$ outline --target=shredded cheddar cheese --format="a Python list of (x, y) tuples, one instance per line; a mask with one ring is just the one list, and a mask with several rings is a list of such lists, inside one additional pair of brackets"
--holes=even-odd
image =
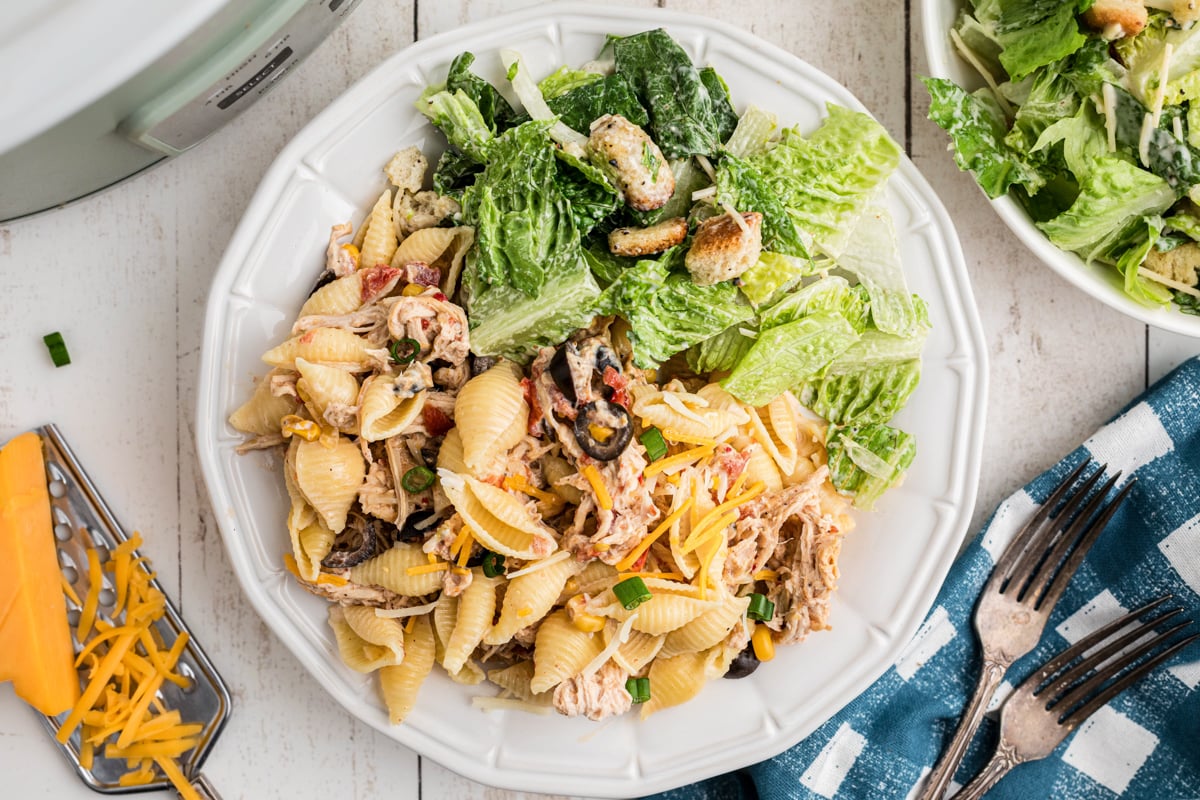
[(447, 562), (436, 562), (428, 564), (410, 567), (406, 569), (406, 574), (411, 576), (415, 575), (419, 575), (448, 570), (451, 565)]
[(653, 543), (692, 507), (694, 502), (693, 498), (688, 498), (681, 506), (669, 515), (650, 533), (640, 542), (620, 561), (615, 565), (618, 571), (626, 571), (646, 552)]
[[(344, 586), (349, 583), (348, 579), (341, 576), (323, 573), (319, 573), (316, 583), (319, 585)], [(291, 553), (285, 553), (283, 557), (285, 568), (294, 576), (301, 581), (308, 582), (300, 575), (297, 563), (294, 557)]]
[(644, 470), (645, 477), (650, 477), (666, 470), (689, 465), (694, 462), (712, 455), (714, 451), (714, 447), (703, 445), (682, 452), (650, 463)]
[[(731, 510), (752, 500), (765, 490), (765, 484), (757, 483), (752, 487), (743, 493), (735, 495), (721, 504), (712, 509), (694, 525), (682, 548), (683, 552), (689, 552), (699, 546), (701, 531), (707, 529), (714, 519)], [(734, 520), (738, 517), (735, 513)]]
[[(200, 799), (175, 760), (199, 744), (203, 724), (183, 724), (178, 710), (166, 711), (157, 695), (166, 681), (186, 688), (190, 681), (175, 670), (190, 638), (180, 631), (168, 649), (157, 625), (166, 612), (166, 598), (150, 583), (153, 577), (145, 561), (132, 555), (142, 538), (137, 534), (111, 551), (105, 564), (95, 548), (87, 548), (89, 585), (82, 603), (77, 632), (83, 646), (75, 659), (75, 666), (84, 668), (86, 684), (55, 736), (64, 744), (78, 731), (80, 739), (80, 764), (91, 770), (100, 751), (106, 759), (125, 759), (130, 770), (116, 779), (122, 787), (148, 784), (156, 779), (155, 765), (174, 784), (181, 797)], [(98, 615), (104, 571), (111, 572), (114, 591), (113, 623)], [(63, 592), (73, 595), (68, 584)]]
[(672, 442), (704, 446), (716, 448), (717, 443), (714, 439), (694, 436), (682, 433), (673, 429), (666, 428), (661, 431), (665, 439)]
[(582, 473), (588, 481), (596, 496), (598, 506), (602, 509), (607, 510), (611, 510), (613, 506), (613, 502), (607, 488), (603, 482), (597, 468), (593, 465), (589, 464), (583, 468)]
[(778, 579), (778, 574), (775, 570), (769, 569), (762, 569), (755, 572), (752, 576), (754, 580), (769, 581), (774, 581)]

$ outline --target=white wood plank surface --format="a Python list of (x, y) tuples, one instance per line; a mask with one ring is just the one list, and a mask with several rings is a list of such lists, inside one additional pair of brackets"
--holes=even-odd
[[(196, 150), (96, 198), (29, 220), (0, 227), (0, 440), (46, 421), (59, 423), (126, 527), (140, 529), (162, 580), (235, 693), (235, 711), (205, 770), (228, 800), (284, 797), (425, 798), (509, 800), (530, 797), (478, 785), (406, 750), (352, 718), (324, 693), (257, 618), (233, 579), (196, 466), (192, 437), (195, 366), (209, 281), (233, 227), (274, 155), (305, 122), (378, 61), (414, 40), (533, 3), (526, 0), (365, 0), (338, 32), (272, 94)], [(1149, 330), (1077, 292), (1034, 259), (995, 216), (969, 176), (959, 173), (945, 152), (945, 136), (927, 120), (924, 90), (908, 76), (926, 71), (918, 22), (908, 17), (913, 0), (765, 0), (748, 16), (744, 5), (711, 0), (647, 0), (641, 3), (712, 16), (795, 52), (850, 88), (907, 148), (957, 221), (992, 357), (987, 434), (976, 524), (1009, 492), (1060, 458), (1145, 386), (1200, 349), (1200, 342)], [(22, 798), (90, 798), (27, 709), (0, 686), (0, 795)], [(54, 371), (39, 338), (54, 329), (64, 332), (74, 364)]]

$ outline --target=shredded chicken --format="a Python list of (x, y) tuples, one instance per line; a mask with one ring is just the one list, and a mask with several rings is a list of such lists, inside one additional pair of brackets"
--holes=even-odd
[(310, 315), (298, 318), (293, 326), (292, 335), (298, 335), (317, 328), (339, 328), (364, 337), (373, 347), (383, 347), (388, 341), (387, 310), (378, 304), (372, 304), (343, 315)]
[(358, 499), (363, 512), (387, 522), (396, 523), (398, 514), (398, 502), (390, 469), (382, 461), (376, 461), (370, 464), (364, 483), (358, 490)]
[(454, 199), (440, 195), (432, 191), (421, 191), (413, 193), (404, 191), (397, 193), (394, 209), (394, 221), (399, 232), (406, 236), (416, 230), (437, 226), (448, 218), (460, 213), (461, 207)]
[(443, 593), (449, 597), (457, 597), (461, 595), (471, 583), (473, 579), (473, 572), (469, 570), (463, 571), (456, 571), (452, 569), (446, 571), (443, 575)]
[(589, 719), (595, 721), (627, 712), (632, 704), (632, 698), (624, 686), (630, 674), (610, 660), (589, 677), (575, 676), (560, 683), (553, 691), (553, 706), (561, 713), (567, 716), (585, 715)]
[[(405, 608), (425, 604), (426, 598), (401, 595), (381, 587), (349, 583), (337, 586), (327, 583), (311, 583), (300, 578), (296, 579), (304, 589), (317, 596), (326, 598), (344, 605), (361, 605), (387, 609)], [(348, 578), (349, 570), (327, 570), (328, 574), (333, 574)]]
[(269, 381), (271, 394), (276, 397), (292, 397), (297, 403), (301, 402), (296, 385), (299, 374), (290, 370), (274, 369), (266, 376)]
[(455, 513), (439, 525), (433, 531), (422, 546), (423, 552), (437, 556), (440, 560), (451, 561), (450, 546), (461, 530), (463, 525), (463, 521), (459, 514)]
[(425, 361), (442, 360), (456, 366), (466, 360), (469, 352), (466, 314), (460, 306), (453, 304), (436, 288), (431, 287), (419, 295), (390, 298), (382, 302), (390, 305), (387, 322), (388, 331), (393, 339), (411, 338), (417, 342), (420, 348), (420, 358)]
[(338, 240), (351, 234), (354, 227), (348, 222), (332, 226), (326, 253), (326, 271), (339, 278), (353, 274), (359, 265), (351, 252), (339, 245)]

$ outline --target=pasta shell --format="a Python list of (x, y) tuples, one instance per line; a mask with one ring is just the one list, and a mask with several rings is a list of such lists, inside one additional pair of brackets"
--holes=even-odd
[(456, 426), (448, 431), (438, 452), (436, 465), (439, 470), (447, 470), (454, 473), (466, 473), (467, 469), (463, 454), (463, 445), (459, 430)]
[(303, 358), (307, 361), (347, 370), (352, 372), (365, 371), (371, 369), (370, 344), (366, 339), (339, 328), (327, 328), (321, 327), (296, 336), (268, 351), (262, 357), (265, 362), (273, 366), (295, 369), (296, 358)]
[(650, 665), (649, 676), (652, 689), (650, 699), (642, 705), (640, 715), (643, 719), (665, 708), (684, 703), (697, 695), (706, 683), (705, 664), (705, 653), (687, 653), (668, 658), (659, 657)]
[(404, 659), (403, 625), (397, 619), (381, 617), (377, 615), (372, 607), (350, 605), (343, 607), (343, 614), (350, 628), (366, 642), (388, 648), (395, 656), (397, 665)]
[(414, 394), (396, 392), (396, 381), (391, 375), (379, 374), (364, 380), (359, 399), (360, 436), (367, 441), (380, 441), (399, 434), (417, 419), (425, 404), (427, 393), (423, 388)]
[(434, 593), (440, 589), (443, 577), (442, 572), (437, 571), (408, 574), (410, 568), (428, 565), (428, 559), (419, 544), (397, 543), (385, 552), (350, 568), (350, 581), (363, 585), (378, 586), (403, 596), (418, 597)]
[(506, 668), (487, 671), (487, 679), (504, 690), (502, 696), (506, 695), (524, 701), (542, 702), (550, 703), (552, 699), (550, 693), (534, 694), (530, 687), (534, 674), (534, 661), (520, 661)]
[(399, 666), (385, 666), (380, 669), (380, 689), (388, 710), (390, 724), (401, 724), (415, 706), (418, 689), (432, 669), (434, 662), (434, 646), (433, 635), (428, 616), (422, 616), (415, 619), (412, 631), (404, 634), (404, 647), (405, 657)]
[[(444, 666), (447, 643), (452, 636), (457, 624), (459, 608), (459, 598), (443, 594), (439, 598), (433, 614), (437, 661)], [(475, 685), (483, 681), (485, 677), (483, 670), (473, 661), (467, 660), (458, 671), (447, 671), (447, 675), (457, 684)]]
[(580, 673), (603, 649), (602, 639), (595, 634), (581, 631), (570, 622), (565, 611), (559, 610), (547, 617), (539, 627), (535, 638), (534, 659), (535, 670), (529, 689), (535, 694), (539, 694)]
[(331, 448), (317, 442), (299, 442), (295, 451), (295, 481), (298, 489), (326, 526), (336, 534), (345, 528), (347, 515), (365, 478), (366, 465), (360, 449), (348, 440), (341, 439)]
[(291, 544), (298, 571), (302, 578), (310, 582), (316, 582), (320, 572), (321, 561), (331, 552), (335, 537), (334, 533), (317, 520), (313, 521), (310, 525), (290, 533)]
[(583, 567), (574, 559), (568, 557), (532, 572), (521, 575), (511, 580), (506, 589), (499, 618), (483, 640), (485, 645), (499, 645), (508, 642), (520, 630), (540, 621), (554, 606), (568, 579), (581, 571)]
[(534, 560), (547, 556), (558, 547), (551, 529), (533, 517), (524, 504), (503, 489), (482, 482), (472, 477), (439, 470), (443, 490), (465, 522), (471, 526), (474, 537), (489, 549), (503, 555), (526, 560)]
[(391, 208), (392, 194), (391, 189), (386, 189), (374, 206), (366, 223), (367, 227), (361, 249), (360, 268), (374, 267), (381, 264), (389, 265), (398, 245), (397, 232)]
[(644, 427), (655, 426), (664, 431), (669, 438), (672, 431), (689, 437), (719, 440), (730, 436), (735, 426), (746, 421), (746, 413), (739, 408), (714, 408), (700, 395), (682, 391), (666, 391), (645, 387), (639, 387), (634, 389), (634, 399), (631, 410), (642, 420)]
[(299, 531), (317, 522), (317, 515), (298, 488), (295, 478), (295, 453), (301, 439), (293, 438), (290, 443), (284, 461), (284, 471), (285, 485), (290, 501), (290, 506), (287, 522), (290, 535), (297, 536)]
[(691, 622), (666, 635), (661, 653), (662, 657), (671, 657), (683, 653), (706, 650), (719, 644), (742, 619), (749, 604), (749, 597), (740, 597), (728, 595), (721, 604), (704, 613)]
[(610, 592), (605, 597), (606, 604), (602, 613), (619, 621), (623, 621), (636, 614), (631, 629), (654, 635), (666, 634), (683, 626), (719, 604), (716, 600), (705, 600), (695, 596), (697, 590), (688, 584), (649, 578), (643, 580), (651, 594), (651, 598), (632, 610), (625, 609)]
[(297, 319), (312, 315), (325, 315), (338, 316), (348, 314), (358, 309), (362, 303), (362, 275), (357, 272), (333, 280), (315, 291), (304, 303), (297, 315)]
[(799, 430), (795, 416), (786, 398), (781, 396), (774, 399), (765, 408), (749, 410), (752, 434), (777, 464), (782, 474), (790, 474), (795, 471), (798, 456), (796, 446)]
[(461, 436), (465, 464), (472, 475), (481, 475), (501, 456), (521, 441), (527, 428), (529, 412), (520, 384), (521, 370), (516, 364), (508, 360), (500, 362), (482, 374), (468, 381), (459, 392), (455, 405), (455, 420)]
[(280, 421), (283, 416), (296, 413), (298, 407), (294, 398), (290, 396), (274, 396), (271, 391), (271, 377), (274, 371), (259, 381), (251, 398), (231, 414), (229, 418), (230, 425), (240, 432), (266, 436), (280, 433)]
[(410, 263), (421, 263), (438, 268), (442, 277), (441, 290), (449, 296), (453, 295), (464, 258), (474, 240), (474, 228), (463, 226), (450, 228), (426, 228), (414, 231), (402, 241), (391, 259), (391, 266), (401, 268)]
[[(637, 631), (631, 630), (626, 641), (619, 646), (611, 658), (618, 666), (632, 674), (640, 672), (644, 666), (652, 661), (659, 653), (666, 637), (661, 635), (655, 636)], [(610, 644), (619, 627), (615, 622), (610, 621), (606, 626), (603, 632), (606, 647)]]
[(745, 468), (746, 478), (744, 482), (744, 486), (752, 486), (758, 483), (762, 483), (768, 492), (780, 490), (783, 485), (782, 478), (776, 463), (761, 445), (755, 443), (748, 446), (744, 451), (748, 456)]
[(398, 657), (393, 649), (386, 646), (368, 642), (352, 629), (346, 618), (344, 607), (337, 605), (331, 605), (329, 611), (329, 622), (334, 633), (340, 656), (345, 664), (352, 670), (362, 673), (369, 673), (382, 667), (399, 664), (403, 654)]
[[(296, 382), (297, 389), (315, 419), (327, 422), (326, 412), (332, 408), (350, 409), (356, 406), (359, 392), (358, 382), (353, 375), (342, 369), (313, 363), (299, 357), (294, 360), (301, 377)], [(344, 425), (338, 427), (348, 433), (354, 432), (354, 426)]]
[(448, 673), (456, 673), (461, 670), (492, 624), (495, 610), (498, 579), (485, 577), (481, 569), (476, 568), (471, 582), (459, 597), (458, 612), (453, 631), (446, 643), (443, 664)]

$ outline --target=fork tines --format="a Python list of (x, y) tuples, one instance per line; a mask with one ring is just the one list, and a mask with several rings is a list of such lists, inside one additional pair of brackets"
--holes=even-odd
[(1093, 463), (1089, 457), (1067, 476), (1053, 491), (1035, 515), (1018, 533), (997, 564), (992, 578), (1000, 592), (1035, 609), (1052, 606), (1057, 600), (1088, 551), (1134, 485), (1136, 479), (1129, 480), (1109, 503), (1104, 502), (1122, 474), (1115, 474), (1096, 489), (1107, 468), (1103, 463), (1083, 478)]
[(1165, 629), (1161, 625), (1183, 613), (1181, 608), (1170, 608), (1149, 619), (1138, 621), (1142, 617), (1157, 610), (1174, 596), (1168, 594), (1132, 611), (1089, 634), (1046, 663), (1026, 681), (1026, 685), (1036, 686), (1033, 696), (1045, 699), (1047, 711), (1058, 711), (1059, 725), (1072, 729), (1123, 690), (1181, 649), (1200, 637), (1200, 633), (1176, 637), (1192, 620), (1184, 619)]

